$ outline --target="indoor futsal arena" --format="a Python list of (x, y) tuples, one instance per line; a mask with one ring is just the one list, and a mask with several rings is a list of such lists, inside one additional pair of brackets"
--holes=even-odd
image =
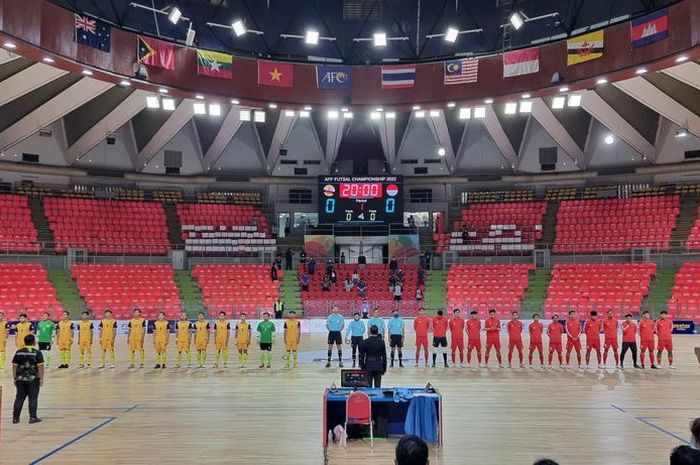
[(6, 464), (485, 465), (700, 465), (700, 105), (700, 0), (0, 0), (0, 464)]

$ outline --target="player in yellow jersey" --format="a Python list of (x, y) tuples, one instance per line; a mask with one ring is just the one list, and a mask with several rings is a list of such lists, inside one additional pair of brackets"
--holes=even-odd
[(298, 349), (301, 331), (300, 322), (296, 317), (296, 312), (292, 310), (288, 312), (289, 318), (284, 325), (284, 335), (286, 355), (286, 367), (290, 369), (290, 363), (293, 363), (293, 367), (297, 369), (298, 353)]
[(180, 368), (181, 366), (183, 352), (186, 355), (187, 367), (190, 368), (192, 359), (191, 352), (191, 331), (193, 327), (187, 317), (187, 314), (183, 312), (180, 316), (179, 320), (176, 324), (176, 334), (177, 356), (177, 363), (176, 368)]
[(165, 312), (159, 312), (157, 319), (154, 323), (154, 346), (156, 353), (156, 362), (155, 369), (166, 369), (167, 347), (169, 340), (170, 323), (165, 318)]
[(94, 327), (92, 322), (89, 318), (90, 315), (88, 311), (83, 311), (81, 314), (82, 319), (78, 324), (78, 339), (80, 354), (80, 359), (79, 368), (91, 368), (92, 356), (93, 335)]
[(20, 313), (19, 316), (19, 322), (12, 326), (16, 330), (15, 337), (16, 347), (20, 349), (25, 347), (24, 340), (25, 336), (33, 332), (33, 324), (29, 321), (26, 313)]
[(230, 323), (226, 318), (226, 314), (223, 310), (218, 313), (219, 319), (214, 323), (215, 342), (216, 350), (217, 350), (214, 368), (218, 368), (221, 359), (223, 358), (223, 368), (227, 368), (228, 360), (228, 347), (230, 336)]
[(205, 319), (205, 315), (202, 311), (198, 313), (197, 320), (194, 324), (194, 339), (195, 349), (197, 352), (197, 368), (204, 368), (206, 363), (208, 342), (209, 342), (210, 325)]
[(102, 352), (100, 369), (105, 367), (107, 353), (110, 353), (111, 363), (110, 367), (112, 370), (115, 366), (115, 342), (117, 330), (117, 322), (113, 318), (111, 310), (104, 310), (103, 319), (99, 322), (100, 336), (100, 341)]
[(135, 309), (132, 314), (132, 318), (127, 325), (129, 329), (127, 343), (129, 344), (130, 356), (130, 363), (129, 368), (134, 368), (136, 355), (138, 352), (140, 363), (140, 368), (143, 368), (145, 359), (144, 342), (146, 327), (146, 321), (142, 318), (140, 309)]
[(7, 321), (4, 313), (0, 311), (0, 372), (5, 370), (6, 360), (6, 354), (8, 334), (9, 324)]
[(74, 326), (69, 317), (69, 311), (63, 311), (61, 319), (58, 324), (58, 329), (56, 335), (60, 356), (60, 362), (59, 369), (63, 368), (68, 369), (71, 359), (71, 352), (74, 334)]
[(239, 368), (243, 368), (247, 365), (248, 357), (248, 349), (250, 345), (251, 335), (251, 325), (246, 320), (246, 313), (241, 313), (240, 320), (235, 327), (235, 341), (238, 352)]

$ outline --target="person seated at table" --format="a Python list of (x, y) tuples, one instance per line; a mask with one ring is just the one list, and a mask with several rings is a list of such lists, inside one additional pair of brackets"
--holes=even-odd
[(344, 288), (345, 292), (350, 292), (353, 290), (354, 286), (354, 284), (350, 277), (351, 276), (347, 276), (344, 282)]
[(408, 435), (401, 438), (398, 443), (395, 450), (395, 465), (429, 465), (429, 451), (427, 443), (424, 440), (417, 436)]
[(301, 278), (300, 281), (302, 291), (308, 291), (309, 287), (310, 277), (308, 273), (304, 273)]

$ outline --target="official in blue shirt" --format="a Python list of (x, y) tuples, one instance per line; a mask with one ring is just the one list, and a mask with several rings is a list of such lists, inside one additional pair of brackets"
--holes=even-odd
[(331, 367), (331, 362), (333, 345), (336, 345), (337, 349), (339, 363), (339, 367), (343, 368), (342, 357), (342, 331), (344, 327), (344, 319), (342, 315), (340, 315), (338, 307), (334, 305), (332, 308), (332, 312), (327, 318), (326, 327), (329, 332), (328, 335), (328, 347), (326, 368)]
[(360, 313), (354, 312), (353, 319), (349, 324), (346, 331), (346, 343), (351, 343), (352, 352), (353, 368), (356, 368), (356, 362), (357, 350), (364, 337), (365, 331), (365, 326), (364, 322), (360, 320)]
[(399, 366), (403, 368), (402, 357), (402, 349), (403, 345), (405, 324), (403, 318), (399, 317), (399, 310), (393, 310), (392, 314), (392, 318), (389, 319), (388, 328), (390, 340), (391, 356), (391, 361), (390, 366), (394, 367), (395, 352), (398, 347)]
[(369, 337), (369, 329), (373, 326), (377, 326), (378, 330), (378, 337), (383, 339), (385, 331), (385, 323), (383, 319), (379, 315), (379, 309), (375, 308), (373, 311), (373, 318), (369, 319), (367, 325), (368, 335)]

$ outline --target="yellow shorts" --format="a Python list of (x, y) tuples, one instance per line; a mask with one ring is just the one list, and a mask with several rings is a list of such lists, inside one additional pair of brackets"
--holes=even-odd
[(228, 350), (228, 344), (226, 343), (218, 343), (217, 341), (216, 346), (216, 350), (219, 351)]
[(195, 344), (195, 347), (197, 351), (200, 351), (207, 350), (207, 344)]
[(237, 343), (236, 346), (238, 350), (246, 350), (249, 348), (249, 344), (247, 343)]
[(79, 347), (81, 351), (91, 351), (92, 349), (92, 344), (88, 344), (82, 343), (84, 344), (80, 344)]
[(102, 340), (101, 342), (101, 346), (102, 350), (114, 350), (114, 341), (112, 340)]
[(299, 342), (293, 342), (293, 343), (287, 344), (285, 344), (285, 347), (286, 351), (298, 351)]
[(177, 350), (180, 352), (188, 352), (190, 349), (190, 344), (188, 340), (187, 342), (179, 343), (177, 343)]
[(156, 351), (159, 352), (164, 352), (167, 348), (167, 343), (165, 342), (154, 342), (154, 346)]
[(129, 345), (130, 350), (133, 351), (140, 351), (144, 350), (143, 345), (143, 343), (139, 340), (140, 341), (131, 342)]
[(2, 352), (6, 351), (6, 341), (0, 341), (0, 352)]
[(59, 350), (70, 350), (72, 345), (72, 342), (66, 342), (68, 343), (62, 342), (64, 343), (59, 342), (58, 346)]

